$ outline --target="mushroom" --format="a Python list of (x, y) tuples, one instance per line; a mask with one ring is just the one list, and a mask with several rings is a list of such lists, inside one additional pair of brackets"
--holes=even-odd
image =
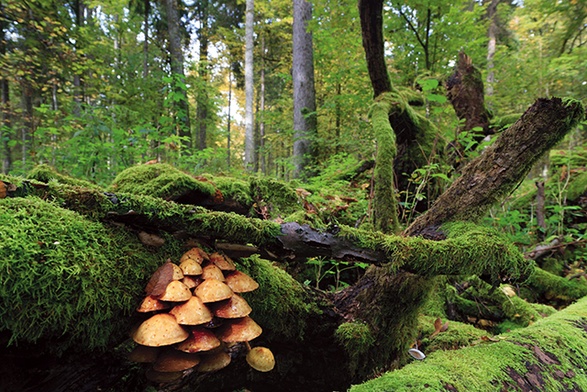
[(203, 268), (203, 271), (201, 276), (203, 280), (214, 278), (212, 279), (216, 279), (220, 281), (224, 281), (225, 279), (221, 269), (219, 268), (214, 264), (209, 264)]
[(204, 303), (215, 302), (223, 300), (230, 298), (233, 294), (232, 290), (227, 285), (217, 279), (211, 278), (209, 279), (205, 279), (200, 285), (195, 288), (195, 295), (199, 297)]
[(155, 311), (170, 308), (171, 305), (156, 298), (152, 296), (148, 296), (144, 298), (144, 299), (136, 310), (142, 313)]
[(184, 325), (197, 325), (206, 323), (212, 320), (213, 316), (209, 309), (204, 304), (200, 298), (192, 295), (188, 301), (172, 308), (169, 313), (173, 315), (178, 323)]
[(159, 298), (160, 300), (177, 302), (181, 302), (189, 300), (193, 296), (190, 290), (185, 284), (178, 280), (172, 280), (167, 286), (163, 294)]
[(220, 253), (216, 252), (210, 255), (210, 261), (217, 266), (220, 270), (227, 271), (232, 271), (236, 270), (236, 267), (234, 262), (228, 257)]
[(209, 354), (202, 354), (200, 363), (195, 370), (199, 372), (211, 372), (219, 370), (227, 366), (231, 363), (231, 358), (229, 354), (222, 350), (217, 351)]
[(194, 367), (199, 364), (200, 360), (199, 355), (180, 351), (174, 349), (170, 349), (161, 353), (153, 365), (153, 370), (160, 372), (176, 372), (185, 370)]
[(236, 342), (247, 342), (252, 340), (257, 337), (262, 333), (262, 329), (253, 319), (248, 316), (242, 318), (226, 321), (228, 322), (221, 326), (217, 335), (219, 339), (227, 343)]
[(253, 347), (248, 353), (246, 357), (247, 363), (254, 369), (261, 372), (266, 372), (270, 371), (274, 368), (275, 364), (275, 360), (272, 352), (268, 348), (264, 347)]
[(202, 266), (196, 260), (192, 259), (187, 259), (180, 263), (179, 267), (182, 271), (183, 275), (197, 276), (202, 274)]
[(149, 367), (145, 374), (147, 379), (152, 382), (157, 383), (169, 383), (175, 381), (179, 379), (183, 376), (183, 372), (159, 372)]
[(147, 295), (151, 295), (157, 298), (161, 296), (170, 282), (174, 280), (178, 280), (182, 278), (183, 274), (180, 268), (176, 265), (170, 262), (166, 262), (161, 266), (157, 269), (150, 279), (146, 286), (145, 291)]
[(254, 280), (250, 277), (244, 273), (239, 271), (233, 271), (227, 275), (225, 279), (225, 283), (231, 288), (233, 292), (238, 293), (249, 292), (254, 290), (258, 288), (259, 284)]
[(196, 277), (187, 275), (186, 274), (182, 280), (181, 280), (187, 287), (191, 289), (198, 286), (201, 282), (203, 280), (199, 277)]
[(199, 327), (194, 327), (191, 331), (189, 337), (185, 340), (177, 345), (176, 346), (177, 349), (184, 352), (193, 353), (213, 350), (214, 349), (220, 346), (221, 343), (214, 333), (209, 330), (205, 328)]
[(200, 248), (194, 247), (184, 253), (180, 259), (180, 264), (186, 260), (190, 259), (195, 261), (200, 264), (206, 259), (208, 259), (208, 257)]
[(222, 318), (241, 318), (249, 315), (252, 309), (248, 304), (244, 298), (234, 293), (233, 296), (227, 300), (219, 302), (213, 305), (213, 311), (215, 316)]
[(139, 327), (132, 333), (132, 338), (137, 343), (146, 346), (155, 347), (169, 345), (183, 341), (189, 336), (188, 332), (179, 325), (173, 315), (166, 313), (161, 313), (153, 316), (141, 323)]
[(154, 363), (159, 353), (160, 347), (148, 347), (150, 346), (137, 345), (128, 355), (128, 359), (131, 361), (141, 363)]

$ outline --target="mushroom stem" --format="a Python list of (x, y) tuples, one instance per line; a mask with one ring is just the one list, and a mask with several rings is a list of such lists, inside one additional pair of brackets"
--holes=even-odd
[(251, 347), (248, 341), (243, 342), (245, 343), (248, 353), (249, 352), (251, 351)]

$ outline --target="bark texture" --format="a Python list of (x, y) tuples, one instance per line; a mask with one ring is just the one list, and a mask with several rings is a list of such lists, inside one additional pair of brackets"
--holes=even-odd
[(440, 196), (426, 213), (416, 219), (405, 231), (406, 235), (423, 235), (428, 231), (434, 232), (443, 222), (460, 220), (475, 221), (481, 218), (493, 204), (501, 200), (515, 189), (537, 160), (558, 142), (579, 122), (583, 119), (585, 114), (583, 106), (577, 101), (564, 101), (559, 98), (537, 100), (516, 123), (509, 128), (489, 147), (476, 159), (463, 168), (462, 175)]
[(254, 90), (253, 58), (254, 40), (253, 32), (254, 22), (254, 0), (246, 0), (246, 7), (245, 42), (245, 163), (245, 168), (250, 171), (254, 170), (255, 164), (255, 155), (256, 151), (254, 132), (254, 116), (253, 112)]

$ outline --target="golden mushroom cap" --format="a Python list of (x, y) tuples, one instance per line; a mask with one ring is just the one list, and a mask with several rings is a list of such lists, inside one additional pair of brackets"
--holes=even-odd
[(230, 298), (233, 294), (232, 290), (227, 285), (220, 281), (211, 277), (210, 279), (206, 279), (199, 285), (195, 289), (195, 295), (201, 299), (204, 303), (215, 302), (223, 300)]
[(233, 292), (238, 293), (249, 292), (254, 290), (258, 288), (259, 284), (253, 279), (244, 273), (239, 271), (233, 271), (227, 275), (225, 279), (225, 283), (231, 288)]
[(196, 287), (200, 284), (203, 279), (200, 278), (202, 277), (197, 276), (193, 276), (185, 275), (183, 279), (181, 280), (187, 287), (191, 289)]
[(139, 312), (143, 313), (155, 311), (169, 308), (171, 305), (156, 298), (152, 296), (148, 296), (144, 298), (144, 299), (136, 310)]
[(221, 342), (220, 341), (213, 332), (205, 328), (199, 327), (194, 327), (190, 332), (189, 337), (185, 340), (177, 345), (176, 346), (177, 349), (184, 352), (194, 353), (198, 352), (209, 351), (214, 349), (220, 346)]
[(252, 319), (248, 316), (238, 319), (229, 320), (219, 328), (217, 335), (222, 342), (241, 342), (250, 341), (259, 336), (262, 332), (262, 328)]
[(227, 271), (232, 271), (236, 270), (236, 267), (233, 261), (227, 256), (217, 252), (216, 252), (210, 255), (210, 261), (217, 266), (220, 270)]
[(254, 369), (261, 372), (266, 372), (270, 371), (274, 368), (275, 364), (275, 360), (272, 352), (268, 348), (264, 347), (253, 347), (248, 353), (246, 357), (247, 363)]
[(229, 354), (222, 350), (213, 353), (207, 354), (202, 354), (200, 363), (195, 370), (199, 372), (211, 372), (219, 370), (229, 365), (231, 361), (231, 358)]
[(153, 370), (160, 372), (176, 372), (185, 370), (194, 367), (199, 364), (200, 360), (199, 355), (180, 351), (173, 349), (169, 349), (161, 353), (153, 365)]
[(241, 318), (247, 316), (251, 313), (252, 309), (249, 305), (244, 298), (234, 293), (233, 296), (227, 300), (223, 301), (213, 304), (213, 311), (215, 316), (222, 318)]
[(204, 304), (200, 298), (192, 295), (188, 301), (172, 308), (169, 313), (175, 316), (177, 323), (184, 325), (197, 325), (206, 323), (212, 320), (213, 316), (209, 309)]
[(193, 296), (190, 290), (185, 284), (178, 280), (172, 280), (167, 286), (163, 294), (158, 298), (164, 301), (181, 302), (189, 300)]
[(132, 334), (132, 338), (137, 343), (146, 346), (155, 347), (169, 345), (183, 341), (189, 336), (188, 332), (178, 324), (174, 316), (167, 313), (161, 313), (155, 315), (144, 321), (140, 325)]
[(181, 270), (184, 276), (187, 275), (195, 276), (203, 274), (202, 273), (202, 266), (196, 261), (192, 259), (186, 259), (180, 263), (179, 267)]
[(195, 261), (200, 264), (205, 260), (208, 258), (205, 252), (199, 248), (198, 247), (194, 247), (187, 251), (181, 256), (180, 260), (180, 264), (186, 260), (190, 259)]
[(224, 281), (225, 279), (222, 270), (219, 268), (214, 264), (209, 264), (204, 267), (203, 266), (203, 271), (201, 276), (203, 280), (210, 279), (216, 279), (220, 281)]

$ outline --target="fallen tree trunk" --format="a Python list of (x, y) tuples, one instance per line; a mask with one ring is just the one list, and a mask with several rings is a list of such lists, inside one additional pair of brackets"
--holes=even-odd
[(498, 390), (505, 391), (514, 390), (527, 392), (534, 391), (559, 390), (580, 392), (587, 390), (587, 379), (584, 368), (587, 361), (587, 297), (575, 304), (528, 327), (495, 337), (482, 340), (475, 346), (453, 351), (440, 351), (432, 353), (421, 363), (410, 364), (399, 370), (385, 374), (378, 378), (352, 388), (350, 392), (407, 391), (428, 389), (438, 391)]

